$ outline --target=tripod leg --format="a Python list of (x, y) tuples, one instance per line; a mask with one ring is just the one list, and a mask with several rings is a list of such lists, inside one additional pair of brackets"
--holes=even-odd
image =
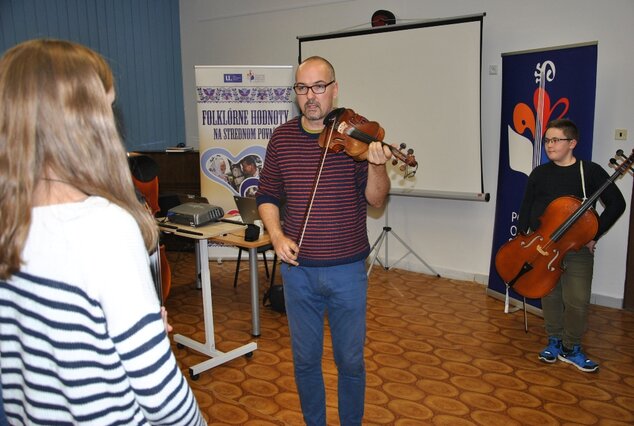
[(376, 250), (371, 261), (367, 272), (367, 276), (369, 277), (373, 266), (375, 262), (376, 262), (380, 251), (381, 245), (383, 241), (387, 234), (387, 232), (384, 227), (384, 229), (373, 245), (370, 251), (371, 254), (376, 248)]
[(439, 274), (423, 259), (416, 253), (393, 231), (392, 230), (392, 235), (405, 247), (408, 249), (408, 253), (411, 253), (422, 263), (432, 272), (438, 277), (440, 277), (440, 274)]
[(378, 244), (378, 248), (377, 251), (379, 250), (384, 236), (386, 232), (386, 228), (384, 227), (381, 233), (370, 249), (370, 253), (372, 253), (377, 246)]

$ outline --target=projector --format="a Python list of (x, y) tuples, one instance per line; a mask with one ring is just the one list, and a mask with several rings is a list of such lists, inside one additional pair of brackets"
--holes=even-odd
[(224, 216), (224, 212), (221, 207), (203, 203), (197, 203), (191, 202), (189, 203), (182, 204), (168, 210), (167, 215), (167, 219), (171, 222), (184, 225), (188, 225), (194, 227), (201, 226), (214, 221), (219, 221)]

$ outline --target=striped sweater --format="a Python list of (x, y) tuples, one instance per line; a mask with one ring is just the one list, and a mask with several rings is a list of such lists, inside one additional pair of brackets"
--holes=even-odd
[(34, 208), (31, 227), (23, 255), (24, 267), (8, 281), (0, 281), (0, 365), (4, 408), (10, 424), (41, 425), (83, 424), (98, 425), (200, 425), (205, 424), (192, 392), (176, 364), (159, 312), (159, 304), (150, 274), (148, 257), (137, 224), (127, 212), (100, 197), (91, 197), (82, 202)]
[[(364, 259), (370, 253), (367, 231), (367, 202), (365, 198), (365, 191), (367, 180), (367, 162), (357, 162), (343, 152), (339, 153), (328, 152), (325, 161), (299, 254), (298, 261), (302, 266), (331, 266), (349, 263)], [(271, 203), (280, 206), (282, 200), (286, 200), (283, 218), (283, 228), (286, 235), (299, 243), (305, 215), (323, 150), (318, 144), (318, 134), (310, 134), (301, 127), (301, 119), (297, 117), (276, 128), (267, 147), (265, 162), (260, 177), (257, 199), (258, 204)]]

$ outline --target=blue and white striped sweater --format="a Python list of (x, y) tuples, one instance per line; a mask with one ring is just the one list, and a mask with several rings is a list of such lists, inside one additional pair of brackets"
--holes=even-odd
[[(159, 306), (150, 277), (147, 257), (138, 228), (130, 216), (122, 210), (97, 196), (72, 206), (62, 205), (34, 209), (33, 224), (24, 253), (25, 267), (7, 282), (0, 282), (0, 363), (4, 408), (10, 424), (80, 424), (109, 425), (150, 424), (195, 425), (204, 424), (192, 392), (177, 366), (159, 312)], [(97, 220), (99, 231), (92, 229)], [(107, 269), (101, 265), (108, 260)]]

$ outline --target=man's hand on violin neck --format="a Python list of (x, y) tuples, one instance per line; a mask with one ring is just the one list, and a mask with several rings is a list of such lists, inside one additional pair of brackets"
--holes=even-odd
[(388, 160), (392, 157), (391, 151), (388, 146), (380, 142), (376, 141), (369, 144), (367, 155), (367, 161), (372, 164), (378, 165), (382, 165), (386, 164)]

